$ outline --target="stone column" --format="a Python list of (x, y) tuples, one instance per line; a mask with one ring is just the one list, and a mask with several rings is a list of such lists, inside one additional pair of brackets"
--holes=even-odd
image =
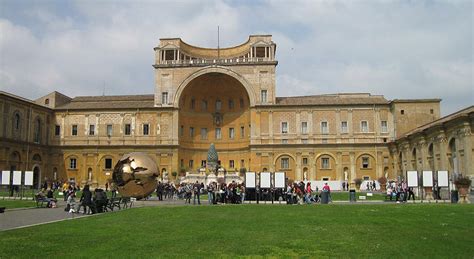
[(377, 179), (383, 176), (383, 152), (381, 151), (377, 151), (376, 155), (377, 157), (376, 174)]
[(308, 161), (310, 166), (309, 171), (310, 174), (309, 179), (312, 180), (317, 180), (316, 175), (316, 164), (314, 156), (315, 155), (314, 152), (310, 152), (309, 155), (309, 161)]
[(337, 152), (336, 157), (336, 178), (337, 176), (336, 180), (339, 180), (344, 181), (344, 173), (342, 167), (342, 152)]
[(463, 132), (460, 135), (461, 139), (460, 139), (463, 144), (463, 155), (462, 159), (463, 159), (462, 163), (463, 165), (462, 167), (464, 171), (462, 173), (467, 176), (473, 176), (474, 174), (474, 167), (472, 159), (472, 137), (471, 128), (468, 122), (466, 122), (465, 124), (464, 122), (464, 127), (461, 131)]
[(349, 154), (350, 158), (350, 177), (349, 182), (351, 183), (351, 187), (353, 187), (355, 188), (352, 183), (356, 177), (356, 165), (355, 154), (354, 152), (350, 152)]
[(268, 115), (269, 117), (268, 116), (268, 120), (269, 126), (268, 124), (269, 130), (269, 137), (272, 144), (273, 140), (273, 111), (270, 110)]
[[(297, 138), (300, 139), (301, 137), (301, 122), (300, 115), (301, 117), (300, 111), (299, 109), (296, 113), (295, 123), (297, 124), (295, 126)], [(290, 128), (289, 124), (288, 127)]]
[(296, 179), (301, 180), (303, 180), (301, 165), (301, 157), (302, 153), (301, 152), (297, 152), (296, 155), (296, 160), (295, 162), (296, 166), (295, 171), (296, 169), (296, 176), (295, 174)]
[(437, 142), (438, 147), (437, 150), (439, 150), (438, 159), (439, 157), (439, 167), (436, 167), (440, 170), (448, 170), (449, 166), (448, 168), (449, 162), (448, 164), (447, 147), (447, 140), (445, 135), (444, 132), (443, 132), (438, 135), (436, 140)]

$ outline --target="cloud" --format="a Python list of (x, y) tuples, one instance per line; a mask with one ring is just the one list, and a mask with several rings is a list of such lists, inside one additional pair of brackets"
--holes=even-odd
[(33, 1), (1, 2), (0, 32), (0, 89), (33, 99), (56, 90), (71, 96), (84, 95), (101, 95), (105, 88), (105, 94), (123, 94), (154, 93), (153, 49), (162, 37), (180, 37), (190, 44), (207, 47), (217, 47), (217, 26), (220, 25), (221, 47), (243, 43), (250, 34), (271, 33), (277, 46), (277, 96), (337, 93), (341, 92), (366, 92), (385, 95), (388, 99), (401, 98), (442, 98), (442, 113), (446, 114), (474, 103), (473, 84), (473, 18), (471, 1), (265, 1), (258, 2), (200, 1), (193, 2), (139, 1), (102, 2), (90, 1), (37, 3)]

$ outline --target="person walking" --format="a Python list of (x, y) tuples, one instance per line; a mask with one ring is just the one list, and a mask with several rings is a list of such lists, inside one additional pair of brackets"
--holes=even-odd
[(200, 205), (200, 188), (201, 186), (197, 180), (193, 187), (193, 194), (194, 194), (193, 199), (193, 203), (195, 206), (196, 202), (196, 198), (198, 202), (198, 205)]

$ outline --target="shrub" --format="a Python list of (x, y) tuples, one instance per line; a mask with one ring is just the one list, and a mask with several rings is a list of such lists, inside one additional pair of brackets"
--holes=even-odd
[(356, 178), (355, 177), (354, 182), (356, 185), (361, 185), (362, 183), (362, 179), (358, 178)]
[(461, 187), (469, 187), (471, 185), (472, 181), (469, 177), (465, 176), (461, 176), (457, 178), (454, 182), (454, 183), (458, 188), (458, 186)]
[(378, 180), (379, 183), (383, 185), (387, 183), (387, 178), (386, 178), (382, 176), (382, 178), (381, 176)]

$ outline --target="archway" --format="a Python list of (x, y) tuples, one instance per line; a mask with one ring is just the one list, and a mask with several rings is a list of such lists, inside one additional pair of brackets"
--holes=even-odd
[(183, 165), (188, 165), (187, 171), (196, 170), (200, 164), (207, 159), (207, 152), (211, 144), (214, 143), (223, 169), (232, 170), (239, 161), (250, 161), (249, 153), (244, 151), (249, 150), (250, 138), (250, 99), (246, 87), (236, 78), (228, 74), (216, 72), (210, 72), (194, 77), (176, 94), (179, 98), (179, 114), (178, 118), (179, 130), (179, 161), (183, 161)]
[(453, 138), (449, 141), (449, 155), (448, 153), (450, 167), (450, 171), (454, 173), (454, 174), (458, 174), (458, 162), (457, 151), (456, 140), (457, 139)]
[(411, 159), (412, 168), (413, 170), (417, 170), (417, 155), (416, 148), (413, 148), (412, 153), (412, 161)]
[(39, 166), (35, 166), (33, 169), (33, 188), (38, 189), (40, 188), (40, 182), (41, 170)]

